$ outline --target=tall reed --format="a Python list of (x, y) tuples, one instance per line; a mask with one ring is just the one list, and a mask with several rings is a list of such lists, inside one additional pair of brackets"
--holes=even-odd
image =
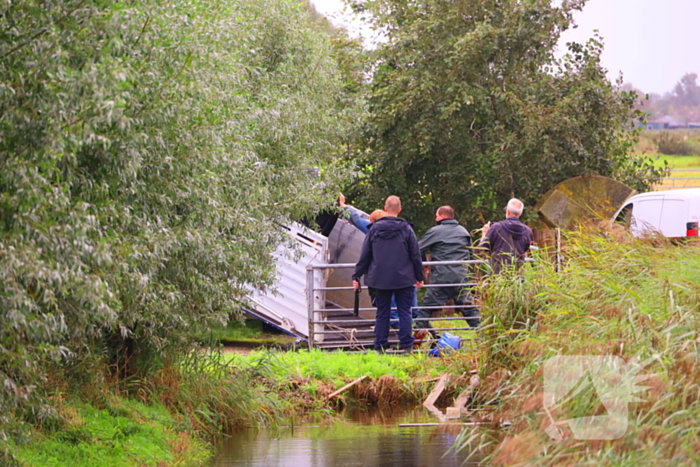
[[(473, 429), (463, 432), (459, 438), (463, 446), (487, 452), (492, 465), (647, 465), (654, 464), (696, 465), (700, 462), (699, 423), (700, 363), (698, 358), (700, 293), (700, 244), (693, 242), (678, 245), (664, 239), (633, 240), (613, 233), (573, 233), (568, 236), (563, 269), (557, 273), (553, 265), (543, 260), (522, 271), (522, 280), (505, 277), (493, 278), (485, 287), (484, 307), (486, 340), (481, 368), (482, 382), (477, 398), (478, 403), (492, 408), (489, 418), (501, 427), (501, 422), (508, 421), (509, 428), (492, 431)], [(561, 441), (552, 440), (543, 430), (551, 423), (543, 408), (544, 363), (558, 355), (603, 355), (619, 357), (627, 362), (634, 358), (652, 363), (642, 372), (654, 374), (641, 385), (649, 388), (637, 394), (645, 402), (629, 403), (629, 425), (624, 435), (615, 440), (577, 440), (568, 432)], [(554, 416), (559, 420), (604, 414), (605, 409), (597, 398), (581, 396), (558, 408)]]

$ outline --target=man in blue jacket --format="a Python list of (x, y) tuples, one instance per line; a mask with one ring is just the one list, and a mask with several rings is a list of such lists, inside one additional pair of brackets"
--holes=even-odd
[(375, 328), (375, 350), (382, 352), (388, 345), (389, 326), (392, 294), (395, 298), (399, 317), (399, 345), (401, 349), (410, 352), (413, 346), (411, 307), (415, 288), (422, 288), (424, 277), (418, 241), (409, 223), (397, 217), (401, 210), (400, 198), (390, 195), (385, 202), (384, 210), (387, 216), (375, 222), (365, 238), (360, 257), (353, 275), (353, 288), (360, 289), (360, 277), (365, 276), (365, 284), (373, 289), (377, 310)]

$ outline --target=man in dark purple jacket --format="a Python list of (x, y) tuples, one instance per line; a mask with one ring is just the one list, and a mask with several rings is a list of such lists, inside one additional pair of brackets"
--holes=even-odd
[(498, 222), (492, 225), (490, 222), (482, 227), (483, 236), (478, 246), (486, 249), (490, 252), (492, 269), (494, 273), (499, 273), (504, 265), (509, 265), (515, 263), (518, 268), (527, 256), (533, 239), (532, 230), (519, 220), (524, 208), (523, 202), (514, 198), (509, 201), (506, 210), (506, 220)]
[(400, 198), (390, 195), (385, 202), (384, 210), (388, 215), (374, 222), (365, 238), (360, 257), (353, 275), (353, 287), (359, 290), (361, 277), (365, 276), (364, 282), (368, 287), (373, 289), (377, 310), (375, 328), (375, 350), (382, 352), (388, 345), (391, 303), (392, 294), (394, 296), (399, 316), (399, 344), (401, 349), (410, 352), (413, 344), (411, 308), (415, 288), (422, 288), (424, 277), (420, 252), (417, 239), (409, 223), (397, 217), (401, 210)]

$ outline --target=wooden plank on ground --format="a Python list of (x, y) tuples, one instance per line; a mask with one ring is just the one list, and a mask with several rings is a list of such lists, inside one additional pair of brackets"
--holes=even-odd
[(427, 407), (433, 406), (445, 388), (447, 381), (450, 375), (446, 373), (441, 375), (436, 385), (428, 397), (424, 402), (423, 405)]
[(334, 392), (327, 396), (327, 399), (330, 399), (340, 394), (351, 387), (368, 378), (368, 375), (365, 375), (351, 382)]
[(480, 380), (478, 375), (471, 375), (470, 380), (469, 387), (462, 392), (455, 401), (454, 406), (456, 408), (461, 408), (465, 406), (471, 396), (471, 395), (474, 390), (479, 384)]
[(457, 408), (461, 408), (465, 406), (471, 396), (472, 390), (471, 388), (468, 388), (461, 393), (455, 401), (454, 403), (454, 407)]
[(446, 410), (446, 418), (449, 420), (457, 419), (461, 418), (462, 414), (461, 411), (462, 409), (454, 407), (447, 407)]

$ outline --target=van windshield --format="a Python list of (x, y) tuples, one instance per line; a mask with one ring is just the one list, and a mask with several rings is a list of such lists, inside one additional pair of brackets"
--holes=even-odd
[(624, 225), (625, 229), (629, 229), (632, 217), (633, 206), (632, 202), (621, 209), (614, 222)]

